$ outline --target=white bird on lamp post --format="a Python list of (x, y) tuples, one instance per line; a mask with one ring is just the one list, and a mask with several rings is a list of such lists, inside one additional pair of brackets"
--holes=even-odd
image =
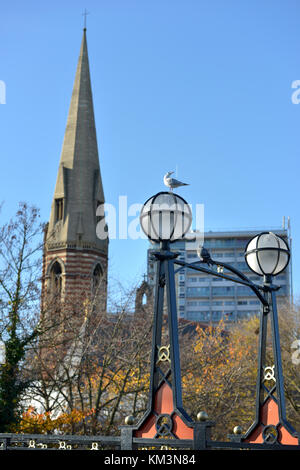
[(172, 192), (173, 190), (173, 189), (178, 187), (188, 185), (187, 183), (184, 183), (176, 179), (170, 177), (170, 175), (174, 173), (174, 171), (170, 171), (172, 172), (167, 172), (164, 176), (164, 184), (171, 189)]

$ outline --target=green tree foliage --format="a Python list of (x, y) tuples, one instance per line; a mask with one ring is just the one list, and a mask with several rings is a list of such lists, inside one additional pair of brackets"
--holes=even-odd
[(10, 430), (11, 425), (18, 420), (18, 409), (21, 395), (27, 384), (27, 379), (20, 374), (27, 350), (31, 343), (36, 340), (38, 333), (38, 309), (40, 296), (39, 283), (41, 266), (40, 262), (42, 226), (39, 222), (39, 211), (34, 207), (29, 207), (26, 203), (21, 203), (18, 211), (11, 221), (0, 228), (0, 289), (1, 309), (0, 338), (5, 346), (5, 361), (0, 370), (0, 428), (2, 432)]

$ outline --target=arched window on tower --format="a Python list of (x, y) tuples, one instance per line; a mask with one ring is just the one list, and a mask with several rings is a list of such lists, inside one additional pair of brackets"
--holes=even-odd
[(63, 198), (58, 198), (56, 199), (55, 200), (55, 222), (59, 222), (58, 221), (63, 219)]
[(99, 288), (100, 282), (103, 275), (103, 271), (100, 264), (98, 263), (95, 267), (93, 272), (92, 283), (92, 287), (93, 293), (97, 293), (97, 292)]
[(62, 271), (60, 263), (56, 261), (51, 268), (50, 273), (51, 293), (56, 296), (60, 297), (61, 296), (62, 288)]

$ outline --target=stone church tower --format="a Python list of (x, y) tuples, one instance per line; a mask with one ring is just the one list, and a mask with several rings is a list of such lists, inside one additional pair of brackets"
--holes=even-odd
[(50, 219), (45, 232), (43, 268), (42, 304), (46, 302), (54, 292), (64, 299), (70, 299), (75, 295), (81, 294), (88, 297), (93, 290), (101, 283), (100, 293), (102, 309), (106, 307), (106, 294), (108, 251), (108, 239), (100, 240), (96, 234), (96, 226), (99, 221), (96, 210), (99, 205), (104, 203), (104, 195), (99, 162), (89, 65), (86, 35), (86, 29), (84, 28), (80, 52), (59, 165), (56, 184), (51, 208)]

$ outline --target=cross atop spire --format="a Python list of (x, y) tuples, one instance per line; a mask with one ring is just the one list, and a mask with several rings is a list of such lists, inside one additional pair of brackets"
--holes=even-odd
[(85, 9), (82, 15), (83, 17), (84, 15), (84, 31), (86, 31), (86, 23), (87, 15), (90, 13)]

